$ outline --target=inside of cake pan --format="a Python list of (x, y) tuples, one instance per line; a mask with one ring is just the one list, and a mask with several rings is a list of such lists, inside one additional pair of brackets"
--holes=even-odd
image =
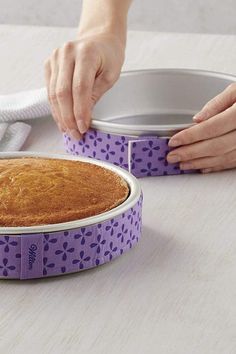
[[(159, 127), (164, 125), (168, 127), (188, 125), (192, 123), (192, 116), (202, 108), (204, 104), (223, 90), (231, 83), (235, 81), (235, 77), (218, 73), (195, 70), (167, 69), (158, 69), (156, 70), (143, 70), (123, 73), (118, 81), (110, 91), (109, 90), (95, 107), (94, 116), (94, 121), (103, 122), (111, 127), (119, 124), (123, 125), (127, 129), (138, 125), (149, 128)], [(101, 124), (98, 128), (102, 128)]]

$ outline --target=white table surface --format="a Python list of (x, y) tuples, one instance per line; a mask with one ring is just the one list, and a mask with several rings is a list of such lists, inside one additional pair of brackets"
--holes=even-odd
[[(214, 174), (140, 179), (145, 198), (143, 213), (143, 236), (138, 246), (113, 262), (96, 269), (77, 274), (44, 280), (28, 281), (0, 281), (0, 353), (29, 353), (58, 354), (62, 353), (101, 354), (236, 354), (236, 171)], [(236, 36), (147, 33), (130, 31), (125, 69), (165, 67), (197, 68), (221, 71), (236, 74)], [(76, 30), (68, 29), (0, 26), (0, 94), (43, 86), (43, 62), (53, 48), (74, 37)], [(24, 148), (29, 151), (64, 152), (61, 136), (50, 119), (33, 122), (33, 131)]]

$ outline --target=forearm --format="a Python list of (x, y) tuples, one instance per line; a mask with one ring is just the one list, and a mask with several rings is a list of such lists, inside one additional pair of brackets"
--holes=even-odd
[(83, 8), (79, 28), (79, 36), (87, 36), (93, 34), (107, 33), (112, 34), (116, 36), (124, 43), (126, 39), (127, 23), (127, 16), (130, 4), (131, 4), (132, 0), (83, 0)]

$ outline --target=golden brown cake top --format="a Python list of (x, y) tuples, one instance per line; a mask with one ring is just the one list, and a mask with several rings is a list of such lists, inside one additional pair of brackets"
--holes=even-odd
[(124, 179), (115, 173), (102, 167), (89, 163), (68, 160), (37, 158), (19, 158), (15, 159), (0, 159), (0, 226), (10, 227), (15, 226), (27, 226), (53, 224), (76, 220), (99, 214), (112, 209), (120, 204), (128, 197), (129, 191), (128, 185)]

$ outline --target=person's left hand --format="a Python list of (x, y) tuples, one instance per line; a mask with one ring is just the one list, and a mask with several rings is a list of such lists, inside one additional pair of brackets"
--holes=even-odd
[(180, 170), (197, 169), (204, 173), (236, 168), (236, 83), (233, 83), (220, 94), (207, 103), (199, 113), (195, 115), (193, 119), (197, 124), (174, 135), (169, 142), (169, 146), (176, 148), (168, 154), (167, 159), (169, 163), (173, 163), (180, 162)]

